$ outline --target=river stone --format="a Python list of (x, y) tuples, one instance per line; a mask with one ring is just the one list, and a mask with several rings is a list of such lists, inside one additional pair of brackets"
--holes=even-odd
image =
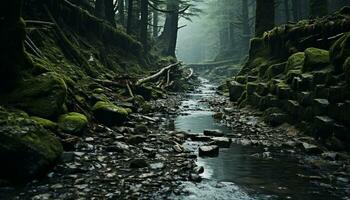
[(136, 144), (138, 144), (144, 142), (146, 139), (146, 137), (142, 135), (133, 135), (131, 136), (127, 139), (127, 143), (135, 145)]
[(87, 127), (88, 123), (88, 120), (85, 115), (79, 113), (73, 112), (71, 113), (70, 113), (63, 115), (60, 116), (58, 121), (58, 125), (61, 130), (67, 133), (75, 135), (79, 135), (82, 134)]
[(143, 168), (148, 167), (148, 164), (146, 160), (144, 159), (135, 159), (131, 161), (129, 166), (131, 167), (129, 168), (135, 168), (133, 169), (138, 168)]
[(324, 138), (326, 138), (330, 137), (333, 132), (333, 130), (334, 120), (327, 116), (316, 116), (314, 120), (315, 134), (316, 132), (317, 136)]
[(51, 118), (61, 113), (62, 112), (64, 103), (66, 99), (67, 91), (67, 87), (64, 81), (60, 75), (54, 72), (50, 72), (39, 75), (23, 81), (18, 87), (5, 98), (2, 98), (0, 101), (4, 100), (9, 103), (23, 109), (30, 114), (40, 117), (47, 118)]
[(323, 152), (323, 150), (317, 146), (309, 143), (303, 142), (302, 141), (301, 145), (303, 149), (303, 151), (304, 149), (306, 153), (311, 154), (322, 154)]
[(205, 129), (203, 132), (204, 135), (206, 136), (210, 136), (219, 137), (224, 136), (223, 132), (221, 130), (213, 129)]
[(213, 137), (215, 138), (211, 138), (213, 146), (214, 145), (216, 145), (220, 147), (221, 148), (229, 148), (232, 142), (233, 141), (229, 138), (225, 137)]
[(0, 164), (0, 179), (5, 179), (21, 181), (25, 181), (44, 174), (56, 163), (63, 151), (63, 148), (57, 137), (52, 133), (26, 116), (14, 112), (10, 112), (0, 107)]
[(99, 101), (94, 105), (92, 109), (93, 113), (97, 120), (106, 125), (116, 125), (125, 122), (127, 119), (128, 114), (127, 110), (121, 107), (117, 106), (112, 103), (108, 102)]
[(199, 156), (202, 157), (208, 156), (209, 157), (214, 157), (218, 156), (219, 152), (219, 146), (215, 145), (212, 145), (208, 146), (203, 146), (199, 147)]

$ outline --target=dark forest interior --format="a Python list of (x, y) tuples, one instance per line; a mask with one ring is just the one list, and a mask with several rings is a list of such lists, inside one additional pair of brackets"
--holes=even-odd
[(265, 199), (350, 200), (350, 0), (4, 0), (0, 9), (0, 199), (30, 199), (34, 200), (67, 199), (186, 199), (197, 200), (208, 199), (261, 200)]

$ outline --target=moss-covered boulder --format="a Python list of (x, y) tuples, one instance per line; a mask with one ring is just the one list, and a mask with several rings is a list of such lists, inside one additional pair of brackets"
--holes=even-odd
[(33, 117), (29, 117), (38, 124), (42, 126), (47, 129), (51, 130), (55, 130), (58, 126), (57, 127), (57, 123), (53, 122), (50, 120), (34, 116), (31, 116)]
[(121, 107), (117, 106), (112, 103), (108, 102), (99, 101), (93, 106), (92, 110), (95, 118), (102, 123), (106, 124), (107, 125), (114, 125), (119, 124), (127, 120), (128, 113), (127, 110)]
[(49, 130), (45, 129), (30, 118), (12, 111), (11, 112), (0, 107), (0, 164), (0, 178), (7, 179), (13, 181), (22, 181), (37, 177), (37, 176), (42, 175), (53, 166), (60, 156), (63, 150), (62, 146), (58, 139)]
[(336, 72), (341, 72), (344, 61), (350, 56), (350, 34), (348, 33), (346, 34), (336, 41), (330, 49), (330, 58), (334, 67)]
[(70, 134), (79, 135), (83, 133), (86, 128), (88, 124), (88, 120), (86, 116), (82, 114), (74, 112), (63, 115), (61, 115), (58, 120), (58, 125), (61, 130), (65, 132)]
[(294, 70), (301, 69), (304, 64), (305, 57), (305, 53), (303, 52), (300, 52), (296, 53), (289, 57), (287, 62), (286, 69), (285, 71), (287, 72), (291, 70)]
[(321, 49), (315, 48), (309, 48), (305, 50), (305, 58), (303, 68), (302, 67), (303, 72), (305, 72), (317, 70), (321, 69), (326, 66), (330, 64), (330, 60), (329, 51)]
[(63, 105), (65, 101), (67, 93), (67, 87), (63, 79), (58, 74), (53, 72), (48, 72), (35, 77), (22, 81), (18, 87), (7, 96), (3, 99), (8, 103), (12, 103), (11, 104), (23, 109), (30, 114), (41, 117), (46, 118), (50, 118), (57, 115), (62, 111)]

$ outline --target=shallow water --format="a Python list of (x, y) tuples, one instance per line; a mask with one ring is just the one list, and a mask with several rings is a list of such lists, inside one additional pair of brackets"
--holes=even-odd
[[(205, 167), (205, 171), (201, 176), (205, 179), (200, 183), (194, 183), (186, 182), (182, 185), (185, 194), (178, 196), (172, 196), (171, 199), (190, 199), (194, 200), (207, 199), (230, 199), (234, 200), (243, 199), (302, 199), (313, 200), (346, 199), (346, 197), (340, 197), (324, 189), (317, 183), (298, 177), (297, 173), (313, 175), (301, 165), (299, 165), (297, 159), (286, 154), (281, 153), (280, 149), (265, 149), (261, 147), (247, 146), (232, 144), (230, 148), (226, 149), (220, 149), (219, 157), (211, 158), (198, 158), (197, 165)], [(235, 131), (216, 122), (213, 118), (208, 104), (203, 100), (215, 94), (213, 87), (206, 80), (202, 79), (202, 85), (196, 93), (192, 94), (188, 94), (188, 99), (182, 102), (183, 115), (178, 116), (174, 121), (174, 128), (177, 130), (186, 131), (192, 133), (202, 133), (204, 129), (219, 129), (226, 133), (236, 133)], [(185, 147), (196, 150), (201, 143), (195, 142), (187, 142)], [(263, 158), (251, 155), (264, 152), (270, 152), (272, 158)]]

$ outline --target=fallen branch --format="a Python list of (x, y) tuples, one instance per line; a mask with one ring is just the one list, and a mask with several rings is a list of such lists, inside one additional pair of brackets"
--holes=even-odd
[(42, 21), (36, 20), (25, 20), (25, 23), (28, 24), (37, 24), (42, 25), (55, 26), (55, 24), (51, 22)]
[(130, 81), (126, 80), (126, 86), (128, 90), (130, 96), (134, 98), (134, 95), (131, 88), (129, 84), (129, 82)]
[(107, 80), (95, 79), (91, 79), (98, 83), (105, 85), (120, 87), (120, 88), (124, 87), (121, 83)]
[(178, 63), (175, 63), (163, 68), (158, 72), (157, 73), (152, 75), (145, 78), (140, 79), (136, 82), (136, 86), (138, 86), (144, 83), (155, 79), (159, 77), (165, 73), (167, 71), (179, 65), (180, 63), (181, 62), (176, 62)]

